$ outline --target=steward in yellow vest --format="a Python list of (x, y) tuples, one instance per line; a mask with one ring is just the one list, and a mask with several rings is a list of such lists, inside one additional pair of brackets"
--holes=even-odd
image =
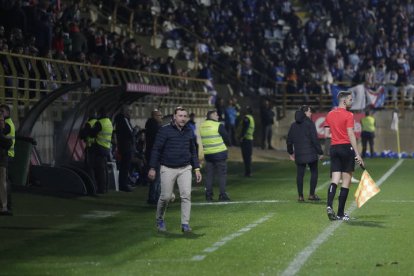
[(252, 159), (253, 143), (254, 137), (255, 123), (254, 119), (252, 115), (253, 113), (252, 108), (248, 106), (246, 109), (246, 114), (243, 119), (242, 124), (242, 130), (239, 138), (241, 141), (241, 149), (243, 161), (244, 161), (245, 171), (244, 175), (247, 177), (251, 177), (251, 167)]
[(97, 187), (98, 193), (105, 193), (107, 190), (107, 172), (108, 174), (107, 166), (107, 162), (110, 156), (110, 152), (112, 143), (113, 126), (111, 121), (107, 115), (105, 110), (102, 106), (98, 113), (98, 118), (91, 132), (92, 137), (95, 137), (95, 141), (92, 146), (93, 156), (94, 154), (93, 166)]
[(363, 158), (366, 157), (367, 144), (369, 144), (370, 150), (370, 155), (371, 157), (375, 154), (374, 149), (375, 128), (376, 123), (375, 122), (375, 118), (371, 115), (369, 111), (365, 111), (365, 117), (361, 119), (362, 131), (361, 133), (362, 149), (361, 155)]
[(218, 121), (219, 117), (216, 110), (208, 111), (206, 120), (201, 124), (199, 128), (204, 155), (206, 163), (205, 167), (206, 171), (205, 183), (206, 187), (206, 200), (210, 202), (213, 200), (213, 179), (215, 175), (219, 183), (220, 192), (218, 200), (222, 201), (229, 201), (230, 199), (226, 192), (227, 166), (226, 161), (228, 157), (228, 152), (226, 144), (230, 144), (230, 141), (224, 125)]

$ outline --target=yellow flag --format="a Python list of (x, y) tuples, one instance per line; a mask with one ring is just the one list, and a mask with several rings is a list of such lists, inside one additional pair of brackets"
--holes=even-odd
[(354, 195), (358, 208), (359, 208), (371, 198), (381, 191), (380, 190), (379, 188), (366, 170), (364, 170), (363, 174), (362, 174), (360, 182), (356, 191)]

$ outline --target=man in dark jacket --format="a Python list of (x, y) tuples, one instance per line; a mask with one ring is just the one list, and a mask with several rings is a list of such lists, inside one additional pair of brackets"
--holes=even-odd
[(314, 124), (310, 118), (312, 113), (310, 106), (304, 105), (295, 114), (295, 121), (291, 126), (288, 133), (287, 142), (287, 150), (292, 161), (295, 161), (297, 168), (297, 175), (296, 182), (297, 180), (298, 202), (304, 202), (303, 191), (303, 182), (306, 166), (308, 165), (311, 172), (309, 200), (314, 201), (320, 200), (315, 191), (318, 179), (318, 160), (322, 158), (323, 152), (320, 144), (318, 140), (316, 128)]
[(115, 131), (117, 143), (117, 150), (120, 157), (119, 168), (119, 191), (130, 192), (133, 190), (129, 184), (129, 173), (131, 166), (131, 162), (133, 154), (135, 150), (135, 138), (133, 132), (133, 128), (130, 121), (130, 106), (124, 105), (121, 110), (121, 111), (115, 118)]
[(201, 177), (199, 162), (195, 147), (194, 139), (195, 139), (192, 129), (187, 125), (188, 117), (187, 111), (181, 107), (177, 107), (174, 112), (173, 119), (170, 124), (165, 125), (161, 127), (157, 134), (153, 148), (149, 167), (148, 178), (153, 181), (156, 176), (156, 168), (160, 167), (161, 187), (161, 194), (157, 205), (156, 220), (156, 224), (158, 231), (164, 232), (167, 230), (164, 221), (164, 217), (168, 204), (172, 197), (175, 182), (177, 182), (179, 188), (181, 200), (181, 225), (183, 233), (187, 233), (192, 231), (189, 224), (191, 209), (191, 199), (192, 169), (194, 169), (197, 183), (201, 182), (202, 176)]
[[(160, 110), (154, 109), (151, 113), (151, 118), (148, 119), (145, 125), (145, 152), (146, 170), (147, 174), (149, 169), (149, 164), (151, 156), (151, 153), (157, 133), (161, 126), (162, 122), (162, 114)], [(156, 205), (160, 196), (160, 178), (159, 171), (157, 171), (155, 179), (149, 183), (148, 199), (146, 203)]]

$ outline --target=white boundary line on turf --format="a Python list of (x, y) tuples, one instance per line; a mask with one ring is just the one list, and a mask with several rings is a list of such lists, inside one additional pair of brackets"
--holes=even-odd
[(196, 206), (215, 205), (222, 205), (241, 204), (251, 204), (270, 203), (287, 203), (291, 201), (289, 200), (262, 200), (258, 201), (227, 201), (219, 202), (221, 201), (215, 202), (192, 202), (192, 206)]
[(260, 224), (266, 221), (271, 218), (271, 217), (275, 214), (271, 213), (267, 215), (239, 230), (223, 238), (219, 241), (215, 243), (211, 246), (207, 248), (205, 248), (202, 252), (205, 254), (196, 255), (191, 258), (191, 261), (201, 261), (203, 260), (208, 256), (206, 255), (215, 251), (226, 244), (228, 242), (234, 239), (235, 238), (240, 236), (254, 228)]
[[(312, 254), (317, 250), (319, 246), (325, 242), (341, 224), (341, 221), (336, 221), (329, 225), (316, 239), (312, 241), (310, 245), (297, 254), (295, 258), (283, 272), (281, 275), (285, 276), (296, 275), (307, 261)], [(405, 161), (401, 159), (391, 168), (375, 183), (380, 187), (384, 181)], [(352, 213), (357, 207), (355, 200), (347, 210), (348, 214)]]

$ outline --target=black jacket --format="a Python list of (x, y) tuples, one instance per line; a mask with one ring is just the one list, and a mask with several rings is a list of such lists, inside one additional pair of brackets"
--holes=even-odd
[(133, 134), (133, 128), (130, 122), (130, 119), (120, 112), (115, 118), (115, 131), (117, 142), (117, 146), (118, 150), (121, 154), (124, 153), (133, 152), (135, 148), (135, 138)]
[(183, 167), (191, 164), (193, 168), (199, 168), (199, 161), (197, 155), (195, 144), (195, 137), (192, 129), (186, 124), (182, 130), (177, 128), (173, 122), (161, 127), (157, 133), (151, 156), (150, 165), (149, 163), (150, 168), (156, 168), (160, 165), (164, 165), (168, 167), (175, 168)]
[(318, 140), (317, 133), (315, 125), (306, 115), (303, 111), (296, 111), (295, 116), (295, 122), (291, 126), (288, 133), (287, 142), (287, 150), (289, 154), (295, 154), (295, 162), (298, 164), (304, 164), (313, 162), (318, 160), (318, 155), (322, 155), (323, 153), (321, 146)]

